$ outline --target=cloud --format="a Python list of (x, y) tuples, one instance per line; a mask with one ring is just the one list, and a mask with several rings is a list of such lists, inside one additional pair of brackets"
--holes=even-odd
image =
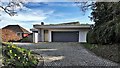
[[(53, 20), (45, 21), (45, 24), (53, 24), (64, 23), (75, 22), (79, 21), (81, 25), (82, 24), (94, 24), (94, 22), (92, 20), (91, 22), (89, 18), (86, 18), (83, 16), (80, 17), (68, 18), (63, 19), (59, 19)], [(37, 23), (35, 24), (40, 24), (38, 23)], [(87, 20), (84, 20), (85, 19)]]
[(46, 3), (46, 2), (44, 3), (49, 5), (47, 6), (52, 6), (65, 7), (76, 7), (78, 5), (74, 2), (61, 2), (63, 3), (59, 2), (50, 2)]
[(2, 2), (17, 1), (21, 1), (26, 3), (31, 2), (85, 2), (92, 1), (105, 2), (114, 2), (112, 1), (117, 2), (120, 0), (0, 0)]
[[(75, 0), (27, 0), (30, 2), (73, 2)], [(80, 1), (81, 0), (79, 0), (79, 1)]]
[[(3, 21), (0, 21), (0, 25), (1, 23), (0, 28), (1, 28), (7, 25), (15, 25), (17, 24), (24, 27), (25, 28), (29, 30), (31, 27), (32, 29), (33, 24), (40, 24), (42, 20), (44, 23), (45, 21), (45, 24), (65, 23), (69, 22), (80, 21), (80, 23), (89, 23), (87, 18), (80, 15), (79, 10), (76, 9), (78, 8), (72, 7), (70, 6), (74, 6), (70, 4), (70, 3), (47, 3), (47, 2), (43, 4), (39, 3), (26, 3), (26, 5), (24, 5), (21, 11), (18, 11), (18, 15), (16, 16), (14, 16), (12, 17), (7, 14), (3, 12), (1, 12), (2, 17), (1, 15), (0, 18)], [(61, 7), (64, 6), (66, 7)], [(51, 6), (49, 5), (51, 4)], [(68, 4), (68, 8), (67, 6)]]
[[(8, 25), (19, 25), (28, 30), (28, 31), (30, 31), (30, 27), (28, 26), (28, 23), (20, 22), (18, 21), (11, 20), (7, 18), (5, 20), (2, 20), (0, 22), (1, 25), (0, 25), (0, 28), (2, 28)], [(33, 26), (30, 23), (29, 25)], [(26, 25), (27, 25), (27, 26)], [(27, 27), (28, 26), (28, 27)], [(32, 28), (32, 27), (31, 28)]]
[[(54, 13), (54, 10), (51, 10), (45, 11), (41, 9), (34, 9), (28, 8), (24, 6), (22, 10), (18, 12), (18, 15), (16, 16), (12, 16), (12, 17), (8, 15), (8, 14), (4, 12), (0, 12), (1, 16), (0, 17), (0, 21), (1, 19), (0, 24), (1, 24), (0, 27), (1, 28), (7, 25), (16, 25), (17, 24), (25, 27), (26, 28), (33, 28), (31, 27), (30, 26), (31, 25), (32, 27), (32, 23), (36, 22), (40, 22), (44, 20), (50, 16), (50, 15)], [(29, 22), (29, 25), (28, 24)]]
[[(28, 2), (87, 2), (87, 1), (96, 1), (96, 0), (27, 0)], [(102, 0), (101, 2), (105, 0)], [(115, 0), (116, 2), (117, 0)], [(109, 1), (109, 0), (106, 0)], [(110, 1), (111, 2), (112, 0)], [(98, 1), (98, 0), (97, 0)], [(114, 1), (114, 0), (113, 1)]]
[(1, 23), (0, 28), (3, 28), (4, 26), (11, 25), (17, 25), (18, 24), (24, 26), (22, 25), (27, 25), (24, 23), (13, 21), (7, 19), (5, 20), (0, 21), (0, 25)]
[(18, 16), (8, 17), (12, 20), (21, 21), (40, 21), (45, 19), (47, 17), (39, 16), (35, 16), (34, 14), (32, 15), (28, 14), (30, 15), (26, 15), (20, 14)]

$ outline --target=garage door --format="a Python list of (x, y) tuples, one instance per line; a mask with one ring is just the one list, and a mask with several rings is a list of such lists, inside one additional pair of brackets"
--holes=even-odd
[(78, 42), (79, 38), (79, 32), (77, 31), (65, 31), (63, 32), (64, 31), (60, 32), (62, 31), (55, 32), (57, 31), (53, 31), (52, 34), (52, 42)]

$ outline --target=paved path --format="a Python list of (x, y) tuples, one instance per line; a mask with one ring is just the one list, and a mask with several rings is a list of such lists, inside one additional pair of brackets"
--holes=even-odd
[(96, 55), (91, 52), (87, 50), (83, 47), (81, 45), (83, 44), (77, 43), (41, 43), (37, 44), (21, 44), (20, 46), (27, 48), (34, 51), (35, 52), (43, 55), (44, 59), (44, 66), (117, 66), (117, 64), (111, 61), (107, 60), (101, 58), (96, 56)]

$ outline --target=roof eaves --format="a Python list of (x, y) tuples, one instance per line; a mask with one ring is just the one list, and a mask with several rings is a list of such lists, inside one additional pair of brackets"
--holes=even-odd
[(35, 28), (92, 28), (89, 26), (40, 26), (36, 25)]
[(30, 33), (30, 32), (23, 28), (24, 27), (19, 26), (22, 32), (25, 33)]

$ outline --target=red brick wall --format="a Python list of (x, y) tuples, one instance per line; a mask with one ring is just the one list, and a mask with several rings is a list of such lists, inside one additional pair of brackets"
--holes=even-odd
[(16, 33), (8, 29), (2, 29), (2, 40), (3, 42), (7, 42), (11, 40), (15, 41), (20, 40), (20, 39), (19, 35), (18, 37)]

